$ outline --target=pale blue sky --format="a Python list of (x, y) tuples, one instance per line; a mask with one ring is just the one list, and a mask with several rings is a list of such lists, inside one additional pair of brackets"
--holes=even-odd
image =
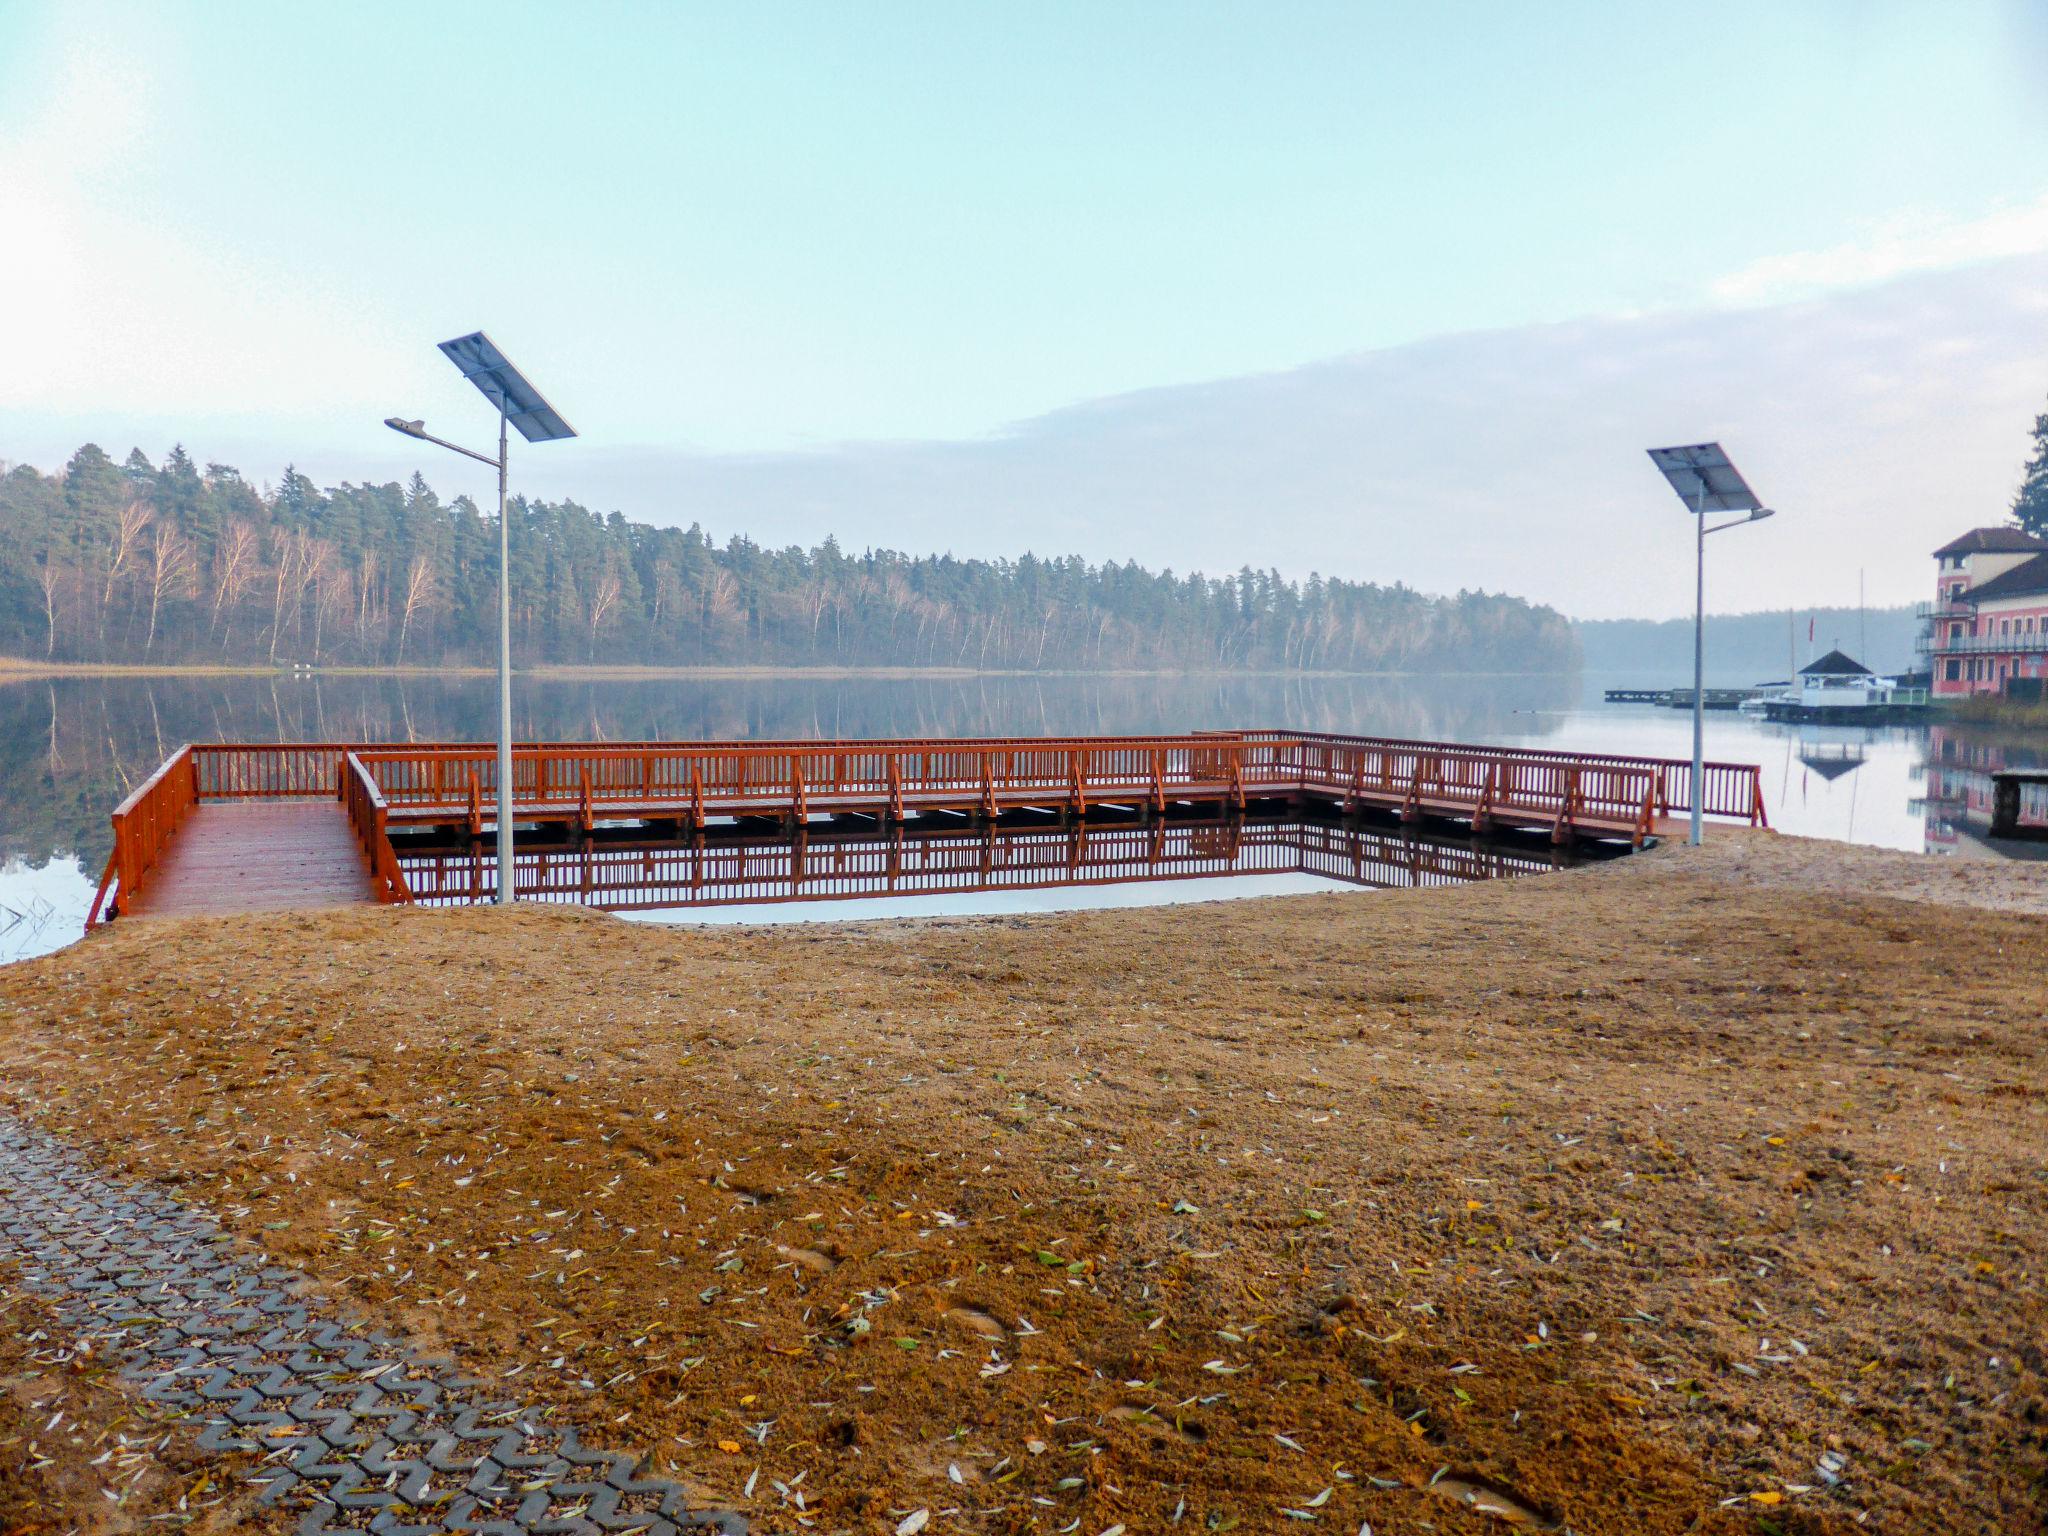
[[(398, 409), (456, 427), (477, 417), (431, 343), (481, 324), (532, 372), (586, 437), (572, 452), (758, 453), (871, 440), (976, 439), (1073, 403), (1150, 387), (1222, 380), (1469, 331), (1777, 304), (2048, 249), (2048, 13), (2039, 3), (1620, 5), (350, 5), (40, 5), (0, 3), (0, 200), (15, 213), (0, 251), (0, 456), (41, 459), (83, 437), (243, 459), (259, 475), (291, 456), (351, 477), (387, 471), (403, 450), (363, 425)], [(649, 491), (632, 515), (689, 520)]]

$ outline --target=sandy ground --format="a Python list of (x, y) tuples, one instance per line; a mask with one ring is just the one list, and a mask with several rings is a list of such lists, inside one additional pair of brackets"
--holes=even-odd
[(670, 931), (564, 910), (346, 913), (121, 925), (57, 956), (0, 970), (0, 1103), (93, 1148), (113, 1170), (171, 1180), (245, 1237), (383, 1315), (753, 1514), (760, 1530), (965, 1531), (1270, 1530), (1681, 1532), (2036, 1531), (2048, 1510), (2048, 1136), (2046, 875), (1736, 834), (1593, 868), (1458, 891), (1348, 894), (1034, 918), (769, 930)]
[(1990, 910), (2048, 914), (2048, 865), (2032, 857), (2036, 844), (2006, 843), (2017, 857), (2003, 858), (1985, 852), (1967, 857), (1929, 857), (1825, 840), (1715, 828), (1697, 850), (1672, 839), (1651, 850), (1645, 861), (1661, 867), (1673, 864), (1716, 880), (1740, 882), (1788, 892), (1809, 892), (1849, 898), (1885, 896), (1912, 902), (1975, 907)]

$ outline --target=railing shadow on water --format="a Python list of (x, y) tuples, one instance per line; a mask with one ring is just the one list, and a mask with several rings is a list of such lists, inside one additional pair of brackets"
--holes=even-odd
[[(1043, 819), (945, 827), (828, 828), (766, 833), (741, 826), (715, 827), (688, 839), (651, 840), (635, 828), (523, 841), (515, 852), (516, 899), (617, 911), (654, 911), (895, 897), (948, 897), (970, 911), (975, 897), (990, 893), (1302, 875), (1338, 886), (1402, 889), (1452, 886), (1545, 873), (1600, 854), (1534, 842), (1441, 837), (1349, 820), (1223, 816), (1060, 825)], [(492, 901), (496, 894), (496, 854), (488, 844), (423, 834), (399, 839), (396, 859), (416, 905), (458, 906)]]

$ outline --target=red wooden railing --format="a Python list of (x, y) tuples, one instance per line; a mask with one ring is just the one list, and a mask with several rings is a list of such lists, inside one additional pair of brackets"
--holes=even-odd
[[(1517, 747), (1498, 751), (1516, 762), (1544, 761), (1647, 769), (1654, 775), (1657, 789), (1656, 811), (1660, 817), (1690, 811), (1691, 760), (1620, 754), (1583, 753), (1552, 749)], [(1751, 825), (1768, 826), (1759, 765), (1711, 761), (1704, 764), (1703, 814), (1741, 820)], [(1230, 733), (1247, 740), (1291, 740), (1310, 745), (1426, 751), (1441, 750), (1444, 744), (1396, 738), (1352, 736), (1335, 733), (1257, 729)], [(1457, 750), (1487, 752), (1495, 749), (1461, 747)]]
[(1529, 757), (1510, 751), (1422, 744), (1384, 744), (1355, 741), (1316, 740), (1289, 743), (1289, 766), (1304, 785), (1344, 791), (1348, 802), (1400, 794), (1417, 806), (1446, 801), (1470, 805), (1477, 816), (1497, 818), (1510, 811), (1560, 812), (1569, 808), (1581, 819), (1634, 821), (1656, 797), (1656, 774), (1649, 766), (1559, 757)]
[[(808, 814), (815, 809), (903, 810), (942, 803), (989, 810), (1024, 804), (1056, 806), (1135, 797), (1161, 805), (1190, 794), (1227, 799), (1294, 788), (1285, 742), (1243, 742), (1217, 737), (1157, 737), (920, 742), (575, 745), (514, 748), (512, 792), (516, 816), (587, 820), (659, 809), (701, 823), (705, 815)], [(399, 818), (475, 820), (497, 795), (497, 758), (493, 748), (367, 748), (360, 755)]]
[(103, 877), (88, 914), (88, 928), (104, 921), (111, 895), (108, 876), (112, 877), (116, 891), (133, 894), (140, 891), (171, 837), (200, 796), (192, 747), (182, 745), (110, 815), (115, 843), (107, 875)]
[(404, 873), (396, 857), (388, 835), (388, 804), (378, 785), (357, 753), (351, 752), (344, 757), (341, 768), (341, 797), (353, 828), (371, 864), (373, 888), (379, 903), (404, 903), (412, 900)]
[(200, 744), (192, 747), (200, 799), (295, 799), (332, 797), (340, 791), (343, 759), (357, 749), (354, 743), (320, 743)]

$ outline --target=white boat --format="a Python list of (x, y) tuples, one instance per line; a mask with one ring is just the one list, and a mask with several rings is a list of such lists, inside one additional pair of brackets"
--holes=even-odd
[(1796, 679), (1776, 693), (1763, 694), (1756, 700), (1765, 718), (1775, 721), (1818, 721), (1849, 724), (1881, 723), (1902, 713), (1917, 713), (1928, 705), (1926, 689), (1902, 687), (1897, 678), (1878, 675), (1837, 649), (1800, 668)]
[(1793, 686), (1789, 680), (1775, 680), (1755, 684), (1748, 695), (1737, 707), (1739, 713), (1757, 717), (1764, 717), (1769, 702), (1786, 696)]

